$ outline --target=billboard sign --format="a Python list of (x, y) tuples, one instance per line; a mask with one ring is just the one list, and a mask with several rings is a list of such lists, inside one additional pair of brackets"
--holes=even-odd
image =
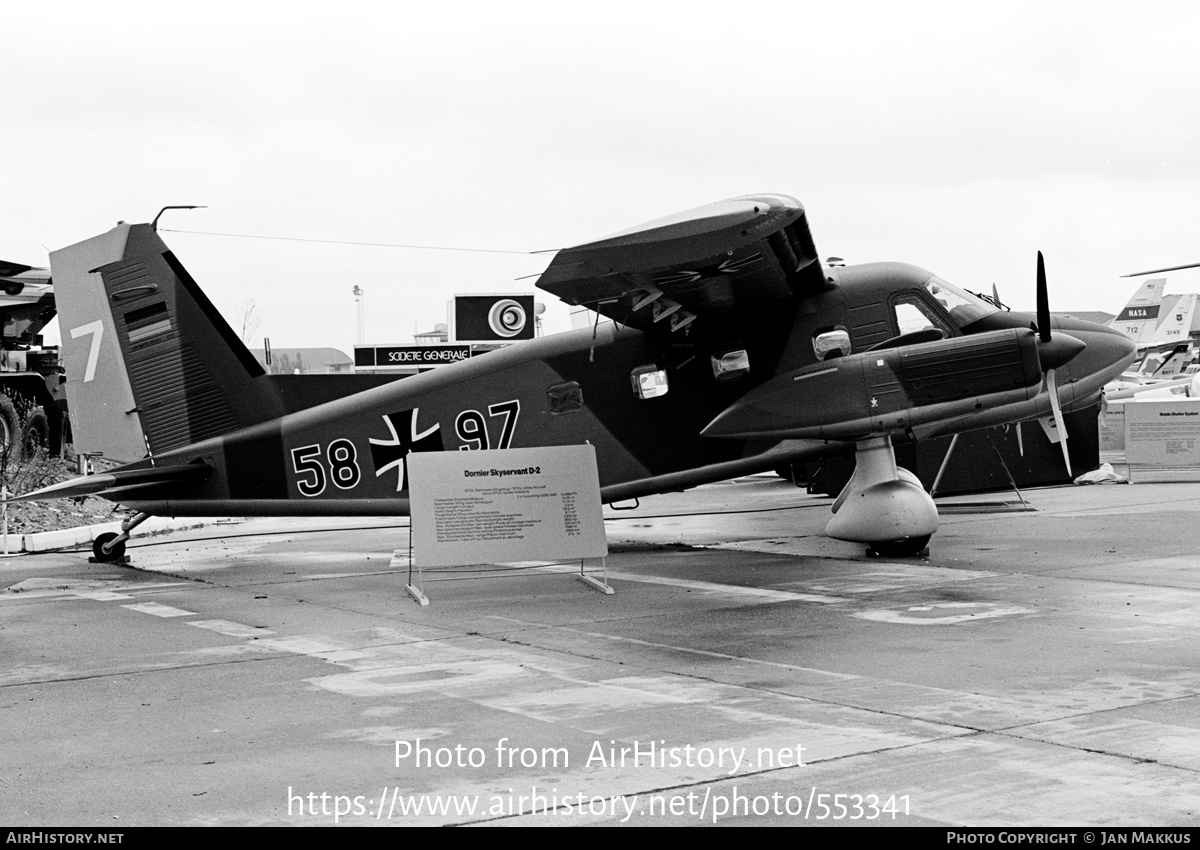
[(427, 345), (355, 346), (354, 359), (356, 369), (364, 370), (397, 369), (426, 369), (438, 366), (442, 366), (468, 359), (471, 355), (471, 347), (467, 345), (454, 345), (435, 344)]
[(535, 335), (535, 293), (516, 294), (456, 295), (450, 306), (449, 314), (450, 338), (458, 343), (494, 344), (514, 342), (533, 339)]

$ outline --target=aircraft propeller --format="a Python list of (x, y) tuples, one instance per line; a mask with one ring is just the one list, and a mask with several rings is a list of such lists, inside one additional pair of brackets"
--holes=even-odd
[(1045, 386), (1049, 394), (1052, 411), (1068, 474), (1072, 474), (1067, 443), (1067, 433), (1059, 399), (1056, 376), (1056, 368), (1066, 363), (1084, 349), (1086, 343), (1066, 334), (1052, 335), (1046, 274), (1043, 255), (1039, 250), (1037, 258), (1037, 307), (1036, 320), (1039, 339), (1039, 360), (1045, 374)]

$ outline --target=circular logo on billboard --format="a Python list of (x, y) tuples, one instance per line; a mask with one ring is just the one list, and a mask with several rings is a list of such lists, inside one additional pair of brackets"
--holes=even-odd
[(509, 338), (517, 336), (524, 328), (527, 321), (526, 312), (523, 306), (515, 300), (509, 299), (500, 299), (489, 310), (488, 318), (489, 326), (498, 337)]

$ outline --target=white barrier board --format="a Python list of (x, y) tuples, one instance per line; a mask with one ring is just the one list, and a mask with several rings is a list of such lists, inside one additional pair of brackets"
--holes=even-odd
[(594, 446), (575, 446), (476, 451), (415, 452), (408, 455), (412, 538), (415, 564), (424, 567), (501, 563), (528, 560), (570, 560), (605, 557), (607, 552)]
[(1128, 464), (1164, 467), (1200, 467), (1200, 399), (1184, 399), (1173, 401), (1147, 401), (1125, 404), (1125, 452)]

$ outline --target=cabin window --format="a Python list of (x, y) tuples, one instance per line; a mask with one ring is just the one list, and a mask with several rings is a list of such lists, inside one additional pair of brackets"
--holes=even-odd
[(631, 382), (634, 393), (638, 398), (645, 399), (655, 398), (666, 395), (668, 391), (668, 382), (666, 370), (660, 370), (654, 363), (634, 368), (631, 374)]
[(821, 332), (814, 336), (813, 345), (817, 359), (821, 361), (850, 354), (852, 349), (848, 331), (838, 328)]
[(578, 412), (584, 407), (581, 387), (578, 382), (570, 381), (553, 385), (546, 390), (548, 411), (553, 415), (564, 415)]
[(735, 349), (711, 356), (711, 364), (714, 377), (719, 381), (731, 381), (748, 375), (750, 371), (750, 364), (748, 352), (744, 349)]

